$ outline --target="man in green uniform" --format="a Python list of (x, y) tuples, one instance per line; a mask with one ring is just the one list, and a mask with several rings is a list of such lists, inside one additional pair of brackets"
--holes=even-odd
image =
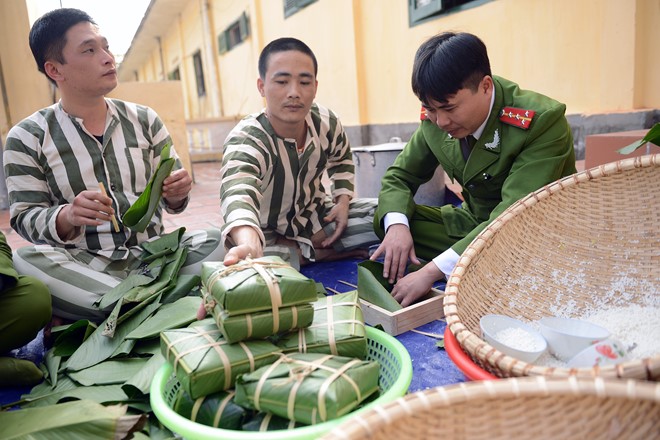
[[(478, 37), (467, 33), (442, 33), (431, 38), (421, 45), (415, 56), (412, 78), (413, 91), (422, 103), (425, 114), (419, 127), (383, 178), (378, 207), (374, 220), (375, 231), (383, 240), (371, 259), (384, 258), (384, 277), (396, 284), (391, 294), (405, 307), (429, 291), (433, 283), (446, 277), (451, 273), (461, 254), (481, 231), (515, 201), (551, 182), (576, 172), (572, 133), (565, 117), (565, 105), (535, 92), (520, 89), (516, 83), (492, 75), (486, 47)], [(419, 185), (430, 179), (439, 164), (451, 179), (462, 185), (462, 207), (450, 205), (435, 207), (415, 205), (413, 197)], [(420, 264), (419, 258), (433, 261), (419, 270), (405, 275), (408, 263)]]
[(43, 375), (40, 369), (32, 362), (4, 355), (9, 351), (23, 346), (35, 338), (37, 334), (51, 319), (51, 299), (49, 291), (44, 283), (33, 277), (19, 275), (14, 268), (11, 249), (6, 240), (5, 236), (0, 231), (0, 386), (24, 386), (37, 384)]

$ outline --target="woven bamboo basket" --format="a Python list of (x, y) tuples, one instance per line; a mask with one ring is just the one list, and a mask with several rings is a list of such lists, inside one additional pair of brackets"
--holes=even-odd
[(526, 377), (491, 381), (481, 381), (434, 388), (407, 395), (354, 416), (333, 429), (322, 438), (327, 440), (350, 439), (459, 439), (480, 440), (515, 439), (657, 439), (660, 435), (660, 383), (629, 380), (565, 378)]
[(506, 355), (485, 342), (480, 335), (479, 320), (483, 315), (491, 313), (506, 315), (529, 322), (535, 322), (542, 317), (556, 315), (579, 318), (586, 312), (607, 307), (656, 306), (660, 305), (660, 154), (622, 160), (583, 171), (554, 182), (525, 197), (511, 206), (489, 225), (470, 245), (462, 255), (447, 283), (444, 310), (449, 328), (462, 348), (480, 367), (499, 377), (511, 377), (537, 375), (556, 377), (604, 377), (655, 380), (660, 379), (660, 355), (600, 367), (572, 369), (531, 364)]

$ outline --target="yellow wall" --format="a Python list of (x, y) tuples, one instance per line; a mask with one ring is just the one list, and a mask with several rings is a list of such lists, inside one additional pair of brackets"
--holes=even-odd
[(38, 71), (27, 42), (30, 26), (25, 0), (2, 0), (0, 4), (0, 60), (4, 82), (4, 93), (0, 89), (0, 135), (4, 138), (11, 127), (18, 122), (41, 108), (48, 106), (52, 103), (51, 88), (46, 77)]

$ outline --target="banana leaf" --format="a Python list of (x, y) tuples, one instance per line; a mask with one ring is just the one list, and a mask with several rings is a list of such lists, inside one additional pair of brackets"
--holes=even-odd
[(54, 347), (54, 354), (58, 356), (70, 356), (93, 332), (98, 327), (94, 323), (88, 320), (78, 320), (66, 326), (59, 326), (57, 334), (53, 347)]
[(185, 274), (179, 274), (176, 280), (176, 284), (168, 291), (164, 294), (161, 300), (162, 305), (172, 303), (186, 296), (200, 296), (199, 291), (199, 287), (201, 279), (199, 275)]
[(83, 386), (61, 393), (57, 403), (74, 400), (92, 400), (103, 404), (124, 402), (130, 400), (121, 388), (121, 385), (97, 385), (95, 386)]
[(309, 304), (303, 304), (295, 306), (278, 308), (276, 319), (272, 311), (268, 311), (228, 316), (218, 307), (214, 308), (213, 314), (217, 324), (227, 342), (233, 343), (250, 339), (263, 339), (281, 332), (306, 327), (312, 323), (314, 316), (314, 308)]
[(29, 394), (22, 395), (20, 403), (23, 408), (52, 405), (56, 404), (64, 393), (81, 387), (68, 377), (64, 375), (59, 375), (56, 386), (52, 386), (45, 381), (38, 385), (32, 388)]
[(652, 143), (656, 145), (660, 146), (660, 123), (656, 123), (647, 133), (643, 138), (628, 145), (618, 150), (617, 151), (621, 154), (630, 154), (639, 148), (647, 143)]
[(137, 372), (134, 376), (129, 379), (122, 385), (122, 389), (129, 397), (134, 399), (145, 396), (149, 393), (152, 380), (158, 370), (166, 361), (160, 352), (159, 352), (149, 358), (149, 359), (144, 365), (142, 369)]
[(141, 430), (146, 421), (146, 415), (127, 415), (127, 409), (125, 405), (104, 406), (92, 401), (81, 400), (46, 407), (4, 412), (0, 413), (0, 423), (3, 439), (22, 439), (43, 440), (80, 438), (88, 440), (105, 439), (110, 440), (130, 437), (131, 433)]
[(128, 380), (144, 367), (148, 360), (147, 358), (141, 358), (136, 357), (106, 361), (76, 372), (69, 372), (68, 376), (81, 385), (86, 386), (115, 384), (119, 383), (122, 384)]
[(185, 227), (180, 227), (173, 231), (162, 235), (157, 239), (145, 242), (140, 245), (143, 250), (143, 254), (140, 256), (140, 260), (146, 263), (150, 263), (163, 256), (173, 253), (179, 248), (181, 240), (185, 231)]
[(162, 183), (170, 174), (176, 160), (169, 157), (170, 151), (170, 145), (168, 144), (162, 149), (160, 161), (148, 184), (143, 192), (130, 208), (126, 211), (122, 217), (123, 224), (132, 230), (143, 233), (150, 222), (162, 196)]
[(235, 402), (243, 407), (272, 413), (279, 416), (305, 424), (314, 424), (338, 418), (353, 410), (372, 394), (378, 391), (379, 363), (372, 361), (368, 361), (338, 356), (308, 353), (304, 354), (283, 355), (273, 364), (262, 367), (251, 373), (244, 374), (237, 379)]
[(242, 429), (244, 431), (257, 431), (261, 432), (277, 430), (285, 430), (292, 429), (303, 426), (307, 426), (307, 425), (268, 413), (264, 412), (258, 412), (247, 422), (243, 424)]
[(237, 377), (244, 373), (253, 371), (263, 365), (272, 363), (280, 350), (270, 342), (256, 340), (230, 344), (222, 338), (222, 334), (215, 324), (202, 327), (198, 326), (175, 330), (168, 330), (161, 333), (161, 348), (163, 356), (173, 365), (174, 372), (184, 390), (194, 399), (216, 392), (232, 388)]
[(365, 359), (367, 352), (367, 342), (365, 325), (362, 310), (359, 304), (357, 290), (345, 293), (332, 295), (318, 299), (313, 305), (314, 309), (314, 318), (312, 323), (309, 327), (290, 332), (279, 336), (275, 344), (282, 349), (284, 353), (298, 352), (303, 353), (321, 353)]
[(77, 371), (97, 364), (111, 357), (117, 348), (121, 346), (126, 336), (148, 318), (161, 304), (154, 302), (146, 307), (137, 314), (121, 324), (117, 328), (113, 339), (102, 335), (105, 325), (100, 325), (88, 339), (84, 341), (81, 345), (66, 362), (66, 369), (69, 371)]
[(171, 304), (163, 304), (152, 316), (148, 318), (138, 327), (126, 336), (126, 339), (142, 339), (158, 337), (161, 331), (184, 327), (196, 320), (196, 314), (202, 301), (202, 297), (192, 297), (184, 297)]
[(375, 261), (366, 260), (362, 262), (358, 263), (358, 291), (359, 297), (392, 313), (403, 308), (392, 296), (391, 292), (393, 285), (386, 279), (382, 276), (383, 270), (383, 264)]
[(156, 354), (160, 354), (160, 334), (156, 337), (148, 339), (136, 340), (136, 343), (134, 347), (131, 351), (132, 354), (139, 356), (151, 356)]
[(194, 422), (217, 428), (225, 429), (240, 430), (247, 414), (247, 410), (234, 403), (233, 398), (236, 392), (232, 391), (223, 391), (215, 393), (195, 399), (191, 398), (184, 390), (180, 388), (171, 408), (178, 414)]
[(46, 354), (44, 361), (42, 365), (42, 371), (45, 367), (45, 378), (50, 382), (52, 387), (54, 387), (57, 385), (58, 375), (61, 365), (62, 357), (56, 355), (54, 349), (50, 349)]
[(226, 266), (220, 262), (203, 262), (201, 275), (203, 289), (210, 293), (219, 307), (223, 309), (228, 316), (270, 310), (276, 308), (312, 302), (316, 300), (316, 283), (302, 274), (278, 257), (274, 256), (269, 256), (260, 258), (243, 260), (233, 266)]

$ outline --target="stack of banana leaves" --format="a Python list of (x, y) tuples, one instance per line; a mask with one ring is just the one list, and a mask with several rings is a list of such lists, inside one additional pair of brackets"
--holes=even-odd
[(44, 372), (45, 380), (19, 401), (6, 405), (4, 409), (11, 408), (17, 410), (0, 412), (0, 424), (3, 438), (82, 438), (89, 439), (142, 438), (163, 439), (174, 438), (173, 434), (161, 425), (151, 411), (149, 400), (149, 390), (153, 376), (165, 361), (160, 352), (160, 333), (165, 330), (184, 327), (196, 320), (196, 313), (202, 301), (199, 289), (200, 279), (198, 275), (179, 275), (179, 270), (186, 258), (186, 249), (178, 245), (185, 228), (181, 228), (144, 246), (143, 263), (140, 273), (127, 278), (102, 298), (98, 305), (100, 309), (110, 308), (112, 312), (105, 321), (98, 325), (90, 321), (82, 320), (52, 329), (54, 344), (46, 354), (40, 367)]

